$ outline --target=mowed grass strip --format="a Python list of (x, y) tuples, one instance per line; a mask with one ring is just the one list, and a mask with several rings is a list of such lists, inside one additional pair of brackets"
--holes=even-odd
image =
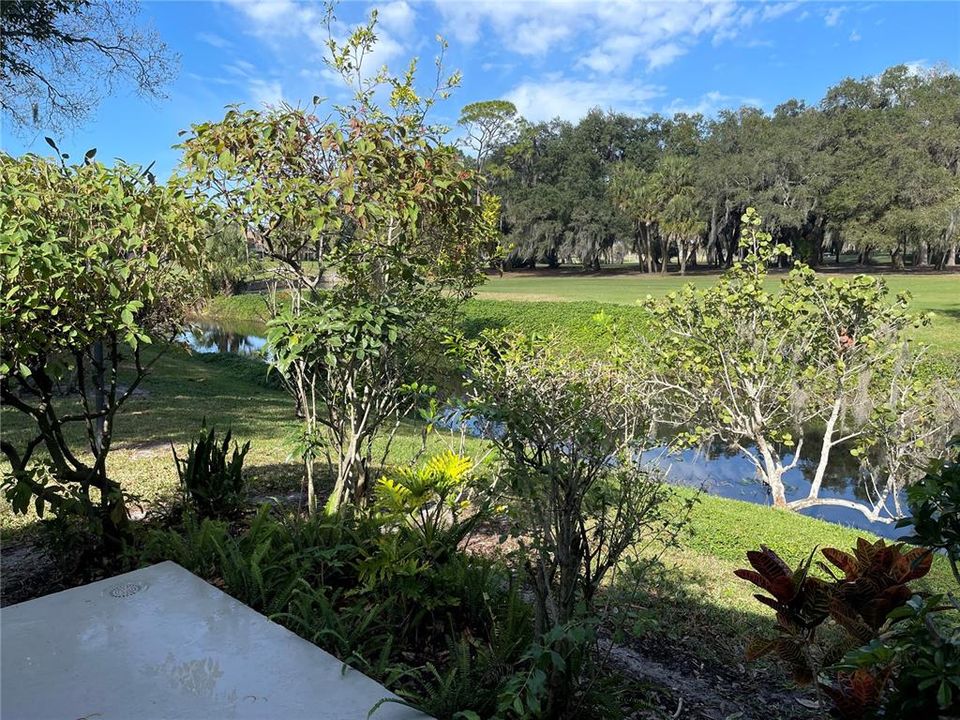
[[(465, 328), (469, 334), (485, 327), (515, 327), (530, 332), (544, 333), (555, 330), (591, 347), (604, 344), (591, 317), (602, 308), (615, 319), (631, 325), (643, 324), (644, 313), (638, 303), (648, 297), (659, 298), (690, 283), (701, 287), (716, 281), (716, 273), (694, 273), (684, 277), (674, 274), (664, 276), (630, 272), (606, 272), (594, 274), (566, 271), (550, 272), (516, 272), (489, 278), (477, 291), (476, 297), (464, 306)], [(930, 325), (911, 331), (913, 337), (939, 355), (960, 358), (960, 273), (887, 273), (881, 275), (892, 293), (910, 292), (913, 312), (935, 314)], [(212, 298), (203, 309), (204, 316), (261, 325), (269, 317), (264, 297), (254, 294)], [(852, 277), (847, 273), (826, 273), (832, 277)], [(780, 280), (775, 276), (768, 281), (772, 289)]]
[[(477, 298), (482, 299), (522, 302), (590, 302), (620, 305), (632, 305), (648, 296), (659, 298), (690, 283), (703, 287), (716, 281), (716, 273), (695, 273), (685, 276), (670, 274), (665, 276), (631, 272), (603, 272), (594, 274), (561, 271), (557, 272), (509, 272), (502, 277), (492, 277), (478, 289)], [(935, 315), (931, 324), (913, 332), (916, 339), (943, 353), (960, 354), (960, 273), (880, 273), (892, 293), (907, 291), (912, 295), (911, 306), (916, 313), (931, 312)], [(846, 273), (824, 273), (830, 277), (848, 278), (853, 275)], [(780, 281), (775, 274), (768, 282), (772, 289)]]

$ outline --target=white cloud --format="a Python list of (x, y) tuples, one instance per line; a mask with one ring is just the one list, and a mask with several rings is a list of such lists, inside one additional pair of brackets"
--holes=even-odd
[(611, 38), (601, 46), (596, 47), (579, 60), (578, 65), (584, 66), (596, 72), (605, 74), (629, 68), (632, 64), (634, 59), (641, 51), (644, 43), (640, 37), (633, 35), (618, 35)]
[(692, 102), (677, 98), (662, 109), (664, 113), (670, 115), (678, 113), (699, 114), (709, 117), (715, 116), (722, 109), (737, 109), (744, 106), (757, 107), (763, 107), (763, 103), (759, 98), (727, 95), (716, 90), (703, 94), (698, 100)]
[[(334, 19), (329, 32), (324, 22), (326, 14), (325, 8), (320, 2), (295, 2), (291, 0), (225, 0), (247, 20), (246, 32), (259, 38), (295, 68), (301, 67), (305, 61), (320, 65), (326, 52), (326, 45), (331, 33), (338, 43), (344, 42), (351, 29), (361, 21), (354, 17), (349, 23)], [(410, 51), (417, 34), (417, 16), (414, 7), (406, 0), (394, 0), (366, 7), (361, 15), (366, 16), (375, 8), (379, 17), (375, 29), (377, 40), (372, 50), (363, 57), (362, 75), (370, 76), (399, 58), (405, 60), (412, 55)], [(325, 77), (332, 80), (331, 73), (326, 72)]]
[(597, 73), (628, 73), (637, 60), (645, 60), (649, 70), (665, 66), (687, 51), (692, 44), (705, 37), (719, 43), (731, 39), (756, 22), (775, 19), (797, 8), (797, 2), (769, 3), (762, 10), (757, 6), (743, 5), (727, 0), (687, 2), (637, 2), (633, 0), (535, 0), (475, 0), (471, 2), (434, 0), (446, 31), (459, 43), (500, 44), (507, 52), (548, 59), (552, 53), (565, 51), (574, 39), (580, 56), (577, 65)]
[(684, 54), (686, 50), (675, 43), (667, 43), (662, 45), (652, 48), (645, 53), (648, 63), (648, 67), (652, 70), (669, 64), (678, 57)]
[(649, 112), (651, 100), (663, 94), (662, 88), (650, 85), (632, 84), (625, 85), (622, 81), (614, 79), (595, 81), (555, 77), (537, 80), (526, 80), (508, 92), (506, 98), (514, 103), (522, 116), (532, 121), (550, 120), (556, 117), (572, 121), (578, 120), (594, 107), (608, 108), (613, 107), (620, 111), (637, 114)]
[(281, 83), (276, 80), (265, 80), (261, 78), (250, 78), (248, 89), (253, 103), (258, 106), (267, 105), (279, 105), (283, 100), (283, 92)]
[(775, 19), (791, 12), (799, 7), (802, 3), (796, 2), (772, 2), (765, 4), (762, 14), (762, 20), (768, 20)]
[(485, 62), (481, 64), (481, 69), (486, 72), (496, 71), (502, 73), (511, 71), (517, 66), (513, 63), (489, 62)]
[(210, 45), (215, 48), (222, 49), (232, 47), (233, 43), (227, 39), (214, 33), (201, 32), (196, 34), (196, 39)]
[(223, 65), (223, 69), (229, 73), (234, 75), (246, 77), (254, 73), (256, 69), (252, 63), (241, 59), (236, 59), (229, 63)]
[(637, 56), (642, 56), (647, 62), (648, 69), (652, 70), (667, 65), (686, 52), (686, 48), (675, 42), (668, 42), (657, 45), (650, 45), (649, 41), (642, 37), (634, 35), (618, 35), (607, 41), (601, 46), (595, 48), (578, 61), (578, 66), (583, 66), (602, 74), (628, 71)]
[(852, 42), (858, 42), (862, 37), (858, 31), (856, 30), (855, 30), (850, 33), (849, 40)]
[(828, 27), (832, 27), (838, 24), (842, 14), (846, 11), (846, 8), (842, 6), (838, 6), (829, 9), (824, 16), (824, 22)]
[(292, 0), (227, 0), (228, 3), (234, 6), (255, 22), (265, 26), (272, 25), (286, 19), (290, 19), (298, 13), (300, 9)]
[(415, 28), (416, 14), (412, 7), (404, 0), (396, 0), (386, 5), (378, 6), (378, 23), (382, 29), (403, 35), (409, 35)]

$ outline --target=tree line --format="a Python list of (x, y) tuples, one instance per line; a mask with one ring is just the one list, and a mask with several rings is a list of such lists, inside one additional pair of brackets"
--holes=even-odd
[(538, 123), (525, 121), (508, 101), (478, 102), (465, 107), (460, 119), (465, 147), (487, 179), (488, 189), (502, 199), (507, 268), (578, 263), (593, 269), (633, 254), (645, 272), (665, 272), (672, 264), (682, 272), (692, 266), (730, 267), (737, 258), (742, 216), (749, 204), (758, 210), (776, 241), (791, 247), (794, 256), (814, 266), (841, 262), (841, 255), (853, 253), (861, 265), (884, 253), (894, 267), (955, 266), (960, 222), (960, 76), (947, 70), (914, 71), (901, 64), (875, 76), (840, 81), (814, 106), (792, 98), (769, 112), (750, 107), (722, 111), (714, 118), (685, 113), (639, 117), (595, 108), (576, 124), (557, 119)]

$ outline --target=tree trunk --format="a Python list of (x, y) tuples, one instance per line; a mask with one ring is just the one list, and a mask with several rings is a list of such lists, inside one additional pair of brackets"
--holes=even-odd
[(763, 478), (771, 493), (774, 507), (783, 509), (787, 507), (787, 501), (785, 495), (785, 486), (782, 478), (784, 471), (782, 464), (778, 462), (769, 446), (763, 438), (758, 438), (757, 447), (763, 461)]
[(818, 497), (829, 461), (830, 454), (833, 446), (833, 439), (837, 422), (842, 411), (842, 399), (838, 397), (834, 402), (831, 413), (825, 425), (819, 459), (813, 482), (812, 482), (808, 497), (813, 499)]
[(823, 250), (825, 233), (823, 223), (823, 218), (817, 217), (815, 221), (812, 223), (808, 237), (810, 244), (809, 264), (813, 267), (820, 267), (823, 263)]
[(944, 231), (944, 248), (945, 246), (944, 258), (942, 262), (943, 267), (953, 267), (957, 265), (956, 256), (957, 245), (955, 235), (958, 217), (959, 213), (955, 211), (950, 213), (950, 220), (948, 226)]
[(707, 254), (706, 261), (708, 266), (714, 265), (719, 267), (723, 259), (718, 257), (718, 210), (716, 201), (714, 201), (711, 208), (711, 215), (709, 231), (707, 243)]
[(898, 242), (898, 243), (891, 255), (892, 265), (895, 270), (903, 270), (904, 266), (903, 249), (902, 244)]
[(925, 239), (919, 243), (919, 249), (915, 265), (921, 267), (925, 267), (929, 265), (929, 244)]
[(647, 270), (648, 274), (653, 274), (654, 268), (653, 248), (651, 240), (651, 229), (649, 223), (645, 223), (643, 233), (644, 237), (645, 255)]

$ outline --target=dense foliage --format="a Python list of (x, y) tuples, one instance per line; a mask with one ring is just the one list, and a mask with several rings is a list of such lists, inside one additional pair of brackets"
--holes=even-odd
[(935, 70), (916, 73), (898, 65), (877, 76), (844, 80), (830, 89), (816, 106), (788, 99), (769, 114), (751, 107), (722, 111), (714, 118), (685, 114), (637, 117), (594, 109), (576, 124), (559, 120), (537, 123), (518, 121), (518, 131), (484, 147), (484, 172), (503, 201), (506, 239), (513, 247), (510, 260), (515, 265), (574, 263), (597, 268), (602, 259), (614, 263), (633, 251), (644, 269), (665, 271), (667, 262), (676, 256), (680, 270), (698, 261), (728, 268), (739, 255), (740, 218), (749, 204), (758, 209), (775, 239), (814, 266), (853, 250), (864, 263), (875, 253), (890, 253), (895, 266), (902, 266), (909, 256), (915, 265), (955, 266), (960, 216), (960, 79), (955, 72)]
[[(183, 142), (183, 181), (200, 197), (211, 200), (224, 225), (243, 226), (258, 250), (272, 261), (271, 291), (285, 290), (291, 302), (272, 304), (269, 339), (274, 365), (289, 387), (304, 422), (300, 443), (311, 510), (315, 507), (314, 461), (323, 456), (335, 481), (325, 509), (330, 512), (365, 502), (374, 472), (373, 441), (379, 432), (391, 436), (397, 418), (408, 412), (419, 391), (411, 384), (427, 376), (428, 357), (448, 320), (450, 308), (478, 282), (484, 253), (495, 241), (497, 219), (479, 194), (479, 179), (464, 166), (456, 150), (440, 141), (438, 130), (426, 125), (425, 116), (433, 102), (457, 82), (456, 76), (440, 83), (432, 96), (421, 98), (414, 89), (415, 62), (403, 78), (391, 78), (382, 71), (371, 78), (363, 73), (362, 60), (376, 42), (375, 13), (369, 24), (357, 29), (342, 44), (329, 40), (329, 64), (354, 90), (354, 102), (321, 119), (319, 107), (310, 112), (286, 107), (265, 111), (230, 110), (221, 122), (196, 125)], [(386, 108), (378, 106), (379, 90), (390, 93)]]
[[(821, 553), (842, 575), (822, 563), (817, 563), (829, 576), (829, 580), (811, 574), (813, 554), (794, 572), (769, 548), (747, 554), (753, 568), (735, 572), (773, 596), (755, 595), (756, 599), (776, 610), (776, 637), (755, 640), (747, 650), (749, 660), (773, 651), (786, 663), (797, 682), (817, 683), (834, 716), (854, 720), (863, 718), (952, 716), (960, 706), (960, 606), (954, 596), (920, 593), (908, 584), (928, 573), (936, 548), (947, 552), (958, 586), (955, 503), (958, 492), (957, 461), (934, 462), (924, 478), (908, 491), (913, 516), (900, 523), (916, 530), (908, 540), (921, 546), (907, 551), (902, 542), (888, 547), (882, 540), (873, 543), (860, 539), (853, 554), (826, 547)], [(830, 634), (822, 625), (835, 623), (843, 632)]]
[[(520, 548), (517, 555), (533, 594), (536, 628), (564, 658), (562, 663), (548, 663), (541, 669), (549, 700), (534, 715), (553, 718), (577, 717), (581, 693), (590, 676), (594, 623), (605, 616), (599, 609), (601, 588), (626, 565), (630, 565), (638, 546), (663, 549), (683, 524), (684, 512), (670, 518), (664, 510), (671, 496), (659, 473), (641, 462), (651, 414), (643, 381), (625, 368), (625, 359), (614, 345), (605, 359), (561, 349), (555, 342), (508, 333), (490, 333), (471, 343), (458, 343), (456, 350), (463, 363), (468, 394), (465, 411), (472, 421), (488, 429), (484, 434), (497, 450), (511, 515), (511, 528)], [(634, 580), (642, 580), (641, 564), (633, 562)]]
[(245, 505), (243, 466), (244, 459), (250, 448), (249, 440), (241, 447), (235, 443), (230, 454), (232, 431), (228, 430), (220, 441), (214, 428), (207, 430), (205, 422), (189, 446), (185, 458), (180, 458), (174, 449), (173, 453), (184, 498), (200, 518), (230, 518), (239, 514)]
[[(81, 164), (56, 163), (30, 154), (17, 159), (0, 154), (0, 257), (4, 287), (0, 303), (0, 394), (5, 405), (29, 417), (35, 433), (19, 448), (5, 437), (0, 445), (10, 465), (4, 472), (4, 487), (16, 510), (24, 513), (32, 502), (41, 516), (47, 506), (55, 512), (79, 515), (97, 523), (114, 540), (128, 516), (120, 486), (110, 479), (107, 464), (117, 412), (136, 390), (147, 369), (140, 350), (154, 339), (170, 340), (192, 299), (197, 297), (202, 256), (201, 221), (194, 204), (176, 189), (154, 184), (152, 177), (137, 167), (120, 164), (110, 168), (94, 161), (95, 150), (90, 150)], [(67, 428), (78, 423), (83, 428), (86, 447), (78, 448)], [(35, 451), (42, 448), (44, 455), (36, 459)]]
[[(534, 639), (529, 610), (506, 569), (491, 560), (464, 552), (459, 548), (485, 517), (485, 494), (469, 460), (447, 452), (417, 466), (399, 470), (380, 479), (372, 506), (351, 515), (303, 517), (263, 508), (237, 535), (224, 523), (187, 517), (182, 528), (152, 532), (137, 553), (143, 563), (169, 558), (223, 587), (226, 591), (383, 683), (412, 703), (438, 718), (513, 717), (510, 679), (527, 673), (525, 654)], [(475, 491), (478, 505), (468, 501)]]

